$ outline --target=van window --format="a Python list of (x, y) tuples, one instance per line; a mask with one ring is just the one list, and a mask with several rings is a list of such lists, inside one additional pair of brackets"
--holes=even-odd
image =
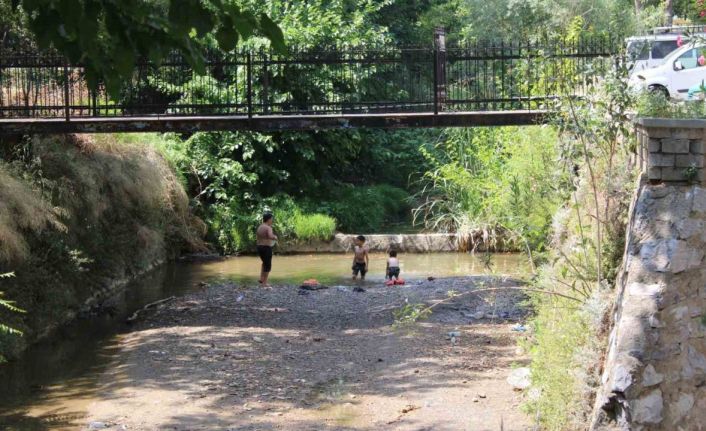
[(661, 59), (665, 57), (676, 49), (678, 48), (676, 40), (670, 40), (668, 41), (657, 41), (653, 42), (651, 50), (651, 54), (652, 59)]
[(628, 57), (633, 60), (645, 60), (649, 59), (650, 51), (649, 43), (646, 41), (633, 41), (628, 44), (627, 49)]
[(678, 59), (681, 63), (683, 69), (689, 69), (698, 67), (698, 58), (703, 54), (704, 50), (703, 48), (694, 48), (687, 51), (681, 55)]

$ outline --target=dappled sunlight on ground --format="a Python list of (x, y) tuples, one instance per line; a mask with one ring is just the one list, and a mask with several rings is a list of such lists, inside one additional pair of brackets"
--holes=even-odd
[[(403, 303), (403, 298), (417, 295), (422, 299), (444, 294), (445, 289), (426, 286), (391, 289), (374, 286), (363, 294), (337, 288), (300, 295), (296, 289), (284, 286), (270, 290), (244, 290), (223, 284), (171, 304), (140, 323), (138, 329), (120, 337), (119, 362), (102, 376), (97, 400), (89, 408), (90, 420), (121, 424), (131, 429), (288, 429), (372, 430), (377, 429), (498, 430), (502, 420), (506, 430), (525, 430), (529, 421), (517, 410), (520, 398), (504, 380), (513, 364), (525, 360), (516, 354), (516, 334), (511, 331), (512, 322), (471, 321), (458, 312), (447, 308), (409, 329), (393, 329), (390, 311), (369, 312), (387, 305)], [(454, 346), (445, 335), (454, 329), (462, 333)], [(465, 308), (476, 306), (481, 299), (459, 299)], [(245, 298), (238, 303), (239, 292), (244, 292)]]

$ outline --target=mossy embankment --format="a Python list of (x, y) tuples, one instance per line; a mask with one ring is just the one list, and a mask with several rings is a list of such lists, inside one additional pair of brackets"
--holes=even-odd
[(184, 251), (202, 248), (203, 223), (190, 213), (188, 198), (179, 180), (165, 158), (152, 147), (144, 144), (119, 142), (112, 136), (53, 136), (0, 142), (0, 273), (14, 272), (15, 277), (0, 281), (0, 290), (27, 313), (21, 314), (0, 310), (0, 320), (24, 332), (22, 337), (3, 335), (0, 339), (0, 355), (12, 357), (33, 341), (50, 333), (52, 329), (69, 320), (120, 284)]

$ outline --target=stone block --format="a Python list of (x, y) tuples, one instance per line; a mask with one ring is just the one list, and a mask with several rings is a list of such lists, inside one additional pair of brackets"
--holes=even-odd
[(690, 269), (699, 267), (704, 256), (704, 251), (691, 246), (685, 241), (674, 239), (651, 240), (644, 243), (640, 251), (640, 256), (642, 261), (649, 270), (657, 272), (670, 272), (675, 274)]
[(679, 139), (687, 139), (690, 137), (690, 133), (692, 129), (682, 128), (671, 128), (670, 130), (671, 136), (672, 138)]
[(684, 168), (663, 167), (662, 170), (662, 181), (682, 182), (686, 181), (684, 174)]
[(651, 166), (652, 167), (648, 167), (648, 179), (651, 180), (661, 180), (661, 167), (657, 167)]
[(689, 327), (689, 338), (692, 339), (706, 338), (706, 327), (704, 326), (701, 317), (693, 318), (689, 321), (688, 329)]
[(693, 408), (695, 399), (693, 395), (689, 393), (680, 393), (677, 401), (670, 404), (669, 409), (669, 415), (672, 419), (672, 423), (675, 424), (684, 419)]
[(675, 160), (675, 165), (673, 166), (679, 167), (683, 167), (685, 168), (690, 167), (703, 168), (704, 164), (704, 155), (696, 155), (688, 154), (686, 155), (676, 155)]
[(663, 400), (661, 391), (658, 389), (651, 392), (645, 396), (636, 400), (630, 401), (630, 405), (632, 413), (632, 418), (635, 422), (645, 424), (659, 424), (662, 420)]
[(675, 153), (684, 154), (689, 153), (690, 149), (690, 144), (688, 139), (683, 139), (667, 138), (662, 140), (662, 153)]
[(687, 356), (689, 365), (696, 371), (702, 374), (706, 373), (706, 357), (701, 352), (691, 345), (687, 348)]
[(688, 130), (688, 138), (691, 139), (701, 139), (704, 135), (704, 129), (700, 128), (693, 128)]
[(661, 151), (661, 141), (658, 139), (654, 139), (650, 138), (648, 141), (648, 151), (651, 153), (657, 153)]
[(672, 132), (669, 128), (661, 127), (649, 127), (651, 128), (646, 128), (647, 135), (651, 138), (668, 138), (672, 137)]
[(706, 189), (699, 187), (695, 187), (693, 191), (693, 202), (692, 211), (699, 213), (703, 213), (706, 212)]
[(691, 218), (687, 218), (680, 220), (676, 221), (675, 226), (679, 239), (688, 239), (704, 231), (704, 221), (699, 219)]
[(670, 310), (670, 312), (672, 319), (676, 321), (680, 321), (684, 319), (688, 314), (689, 310), (689, 306), (683, 305)]
[(663, 290), (663, 286), (657, 283), (655, 284), (648, 284), (635, 282), (631, 282), (627, 287), (628, 292), (630, 296), (642, 296), (655, 297), (661, 294)]
[(613, 367), (611, 392), (626, 392), (633, 383), (632, 371), (632, 367), (623, 364), (619, 364)]
[(649, 363), (645, 368), (643, 372), (642, 379), (642, 384), (644, 387), (648, 387), (656, 385), (660, 383), (664, 380), (664, 375), (657, 373), (653, 365)]
[(648, 156), (648, 167), (674, 167), (676, 162), (676, 156), (673, 154), (651, 153)]
[(694, 140), (690, 141), (690, 153), (695, 154), (704, 154), (706, 151), (706, 146), (703, 140)]

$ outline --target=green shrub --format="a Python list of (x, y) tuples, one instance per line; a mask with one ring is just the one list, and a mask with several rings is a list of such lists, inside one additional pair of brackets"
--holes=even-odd
[(410, 215), (409, 195), (405, 190), (387, 185), (377, 185), (362, 187), (345, 187), (332, 196), (332, 200), (322, 202), (317, 205), (309, 205), (318, 213), (326, 213), (335, 218), (338, 224), (338, 229), (347, 233), (378, 233), (384, 230), (390, 224), (408, 220)]
[(582, 385), (582, 374), (576, 371), (582, 369), (587, 358), (576, 354), (595, 338), (595, 332), (589, 326), (587, 319), (573, 301), (561, 298), (549, 298), (536, 295), (532, 300), (536, 314), (532, 321), (534, 336), (533, 344), (530, 350), (532, 359), (532, 385), (542, 395), (527, 402), (525, 408), (529, 414), (534, 416), (535, 412), (541, 412), (541, 422), (543, 429), (557, 431), (574, 428), (583, 422), (581, 415), (584, 411)]
[(254, 203), (250, 203), (240, 199), (232, 198), (228, 202), (212, 204), (207, 210), (208, 214), (206, 220), (209, 225), (210, 239), (220, 247), (223, 252), (230, 253), (252, 250), (256, 241), (256, 230), (261, 222), (263, 213), (270, 212), (274, 215), (274, 229), (280, 242), (292, 242), (295, 238), (303, 240), (326, 240), (332, 237), (336, 229), (336, 220), (328, 215), (313, 213), (305, 213), (297, 202), (286, 194), (278, 194), (271, 197), (259, 199), (253, 198)]
[(681, 119), (706, 118), (706, 105), (703, 100), (690, 100), (683, 102), (676, 102), (669, 99), (661, 92), (643, 92), (637, 99), (637, 104), (636, 108), (638, 117), (647, 117), (666, 118)]
[(298, 239), (306, 241), (317, 240), (328, 240), (332, 238), (335, 233), (336, 225), (336, 220), (329, 216), (321, 214), (298, 214), (293, 218), (294, 232)]
[(424, 151), (433, 167), (419, 181), (420, 192), (416, 196), (420, 204), (414, 211), (416, 221), (423, 221), (427, 228), (436, 231), (450, 231), (471, 236), (477, 232), (484, 232), (484, 236), (492, 241), (498, 232), (502, 232), (515, 242), (514, 246), (523, 249), (528, 246), (536, 251), (545, 249), (550, 231), (552, 216), (564, 200), (570, 187), (564, 165), (556, 162), (560, 157), (556, 128), (536, 126), (530, 127), (448, 129), (436, 145)]

